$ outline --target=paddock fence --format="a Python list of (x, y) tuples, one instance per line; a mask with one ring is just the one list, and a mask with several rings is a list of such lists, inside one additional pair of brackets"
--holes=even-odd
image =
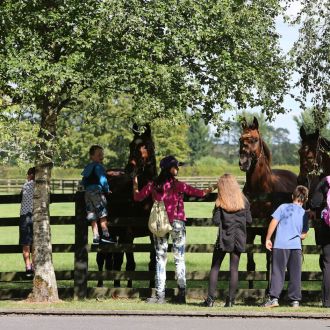
[[(80, 180), (76, 179), (51, 179), (51, 183), (50, 186), (52, 194), (62, 193), (63, 194), (73, 194), (80, 190), (81, 186)], [(25, 179), (0, 179), (0, 194), (16, 194), (20, 193), (22, 186), (26, 181)], [(211, 176), (192, 176), (190, 177), (180, 177), (180, 181), (181, 180), (188, 183), (197, 188), (203, 189), (208, 187), (212, 184), (216, 183), (218, 178)], [(242, 187), (245, 181), (245, 176), (236, 176), (238, 181)]]
[[(134, 287), (134, 281), (148, 281), (154, 279), (154, 272), (144, 271), (92, 271), (88, 270), (89, 258), (89, 252), (97, 252), (100, 248), (89, 245), (88, 240), (88, 228), (85, 218), (85, 212), (83, 192), (78, 192), (74, 194), (51, 194), (51, 203), (75, 203), (75, 214), (68, 216), (50, 216), (50, 225), (75, 225), (75, 244), (52, 244), (53, 253), (74, 253), (74, 269), (55, 271), (57, 281), (71, 281), (72, 285), (64, 288), (59, 288), (59, 294), (62, 299), (69, 298), (82, 299), (100, 297), (149, 297), (155, 290), (148, 287)], [(21, 299), (26, 298), (31, 290), (20, 286), (27, 281), (24, 272), (0, 272), (0, 299)], [(242, 288), (238, 290), (237, 300), (257, 300), (265, 297), (265, 285), (258, 284), (267, 281), (267, 271), (239, 271), (239, 280), (252, 283), (253, 288), (249, 289)], [(206, 283), (208, 279), (208, 272), (188, 268), (186, 277), (188, 285), (187, 294), (188, 298), (201, 298), (207, 295)], [(103, 247), (101, 251), (123, 252), (127, 251), (149, 253), (153, 246), (146, 244), (119, 244)], [(99, 288), (90, 284), (98, 280), (114, 281), (115, 280), (126, 281), (133, 280), (133, 288), (103, 287)], [(187, 253), (201, 254), (202, 253), (213, 253), (213, 244), (199, 244), (186, 244)], [(308, 301), (321, 301), (321, 284), (315, 289), (303, 288), (303, 296), (308, 297)], [(21, 247), (17, 245), (0, 245), (0, 261), (8, 254), (21, 254)], [(187, 218), (187, 226), (203, 227), (212, 226), (211, 218)], [(321, 272), (306, 271), (302, 273), (302, 281), (313, 282), (322, 280)], [(133, 219), (128, 217), (110, 218), (111, 225), (121, 227), (132, 223)], [(0, 204), (20, 203), (20, 195), (1, 195)], [(204, 202), (214, 202), (217, 194), (213, 193), (203, 199), (186, 197), (184, 201), (197, 203)], [(13, 226), (18, 227), (19, 217), (11, 218), (1, 217), (0, 226)], [(260, 244), (248, 244), (246, 252), (261, 253), (266, 253), (264, 246)], [(317, 255), (321, 252), (318, 246), (308, 245), (302, 247), (304, 255), (311, 254)], [(263, 219), (253, 219), (253, 223), (248, 228), (248, 232), (258, 232), (262, 227)], [(134, 218), (134, 225), (146, 226), (147, 218)], [(229, 275), (228, 271), (220, 271), (218, 280), (229, 281)], [(175, 280), (175, 271), (167, 271), (167, 281)], [(177, 293), (177, 289), (171, 288), (165, 293), (169, 297)], [(1, 286), (1, 283), (14, 283), (11, 288)], [(224, 298), (226, 291), (220, 290), (218, 294), (220, 298)], [(189, 287), (189, 283), (194, 283), (193, 287)], [(170, 243), (169, 251), (173, 248)]]

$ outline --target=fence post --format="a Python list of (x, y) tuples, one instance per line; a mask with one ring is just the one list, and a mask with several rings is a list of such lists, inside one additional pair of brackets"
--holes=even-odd
[(75, 242), (74, 277), (74, 299), (83, 299), (87, 297), (88, 270), (88, 226), (86, 221), (86, 217), (84, 197), (84, 192), (77, 192), (75, 195)]

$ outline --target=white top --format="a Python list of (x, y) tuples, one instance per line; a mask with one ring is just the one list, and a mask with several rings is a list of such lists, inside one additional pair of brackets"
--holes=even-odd
[(22, 199), (21, 204), (20, 215), (25, 215), (28, 213), (33, 213), (33, 203), (34, 187), (35, 183), (34, 180), (30, 180), (25, 183), (22, 188)]

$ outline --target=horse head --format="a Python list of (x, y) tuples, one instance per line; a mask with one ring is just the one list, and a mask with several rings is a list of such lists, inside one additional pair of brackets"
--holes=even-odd
[(242, 128), (243, 130), (239, 140), (240, 141), (239, 156), (239, 166), (242, 171), (247, 172), (254, 167), (259, 160), (264, 154), (265, 146), (260, 134), (258, 121), (256, 117), (254, 117), (253, 122), (249, 125), (244, 117), (242, 124)]
[(311, 134), (307, 134), (305, 130), (304, 126), (301, 126), (300, 131), (301, 142), (301, 146), (298, 152), (300, 159), (300, 169), (298, 179), (298, 183), (308, 186), (307, 184), (308, 176), (312, 174), (316, 174), (319, 166), (321, 162), (321, 154), (319, 149), (320, 137), (318, 130)]
[(300, 164), (300, 169), (298, 177), (298, 184), (304, 185), (308, 187), (311, 195), (319, 181), (325, 176), (330, 174), (330, 159), (329, 155), (330, 147), (330, 141), (325, 138), (321, 136), (319, 130), (317, 130), (311, 134), (307, 134), (303, 126), (300, 128), (301, 146), (299, 150)]
[(137, 124), (134, 124), (132, 130), (134, 134), (133, 139), (129, 145), (130, 151), (128, 162), (125, 169), (125, 173), (131, 176), (131, 177), (136, 175), (140, 176), (139, 181), (142, 185), (146, 184), (150, 180), (154, 178), (157, 174), (156, 164), (155, 149), (154, 143), (151, 134), (151, 129), (149, 124), (146, 124), (144, 131), (141, 131)]

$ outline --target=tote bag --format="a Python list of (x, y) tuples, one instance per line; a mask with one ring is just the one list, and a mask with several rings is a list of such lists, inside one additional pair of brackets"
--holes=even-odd
[(164, 237), (168, 232), (172, 230), (172, 226), (170, 224), (167, 212), (163, 201), (154, 201), (150, 214), (148, 224), (149, 229), (151, 233), (158, 237)]

